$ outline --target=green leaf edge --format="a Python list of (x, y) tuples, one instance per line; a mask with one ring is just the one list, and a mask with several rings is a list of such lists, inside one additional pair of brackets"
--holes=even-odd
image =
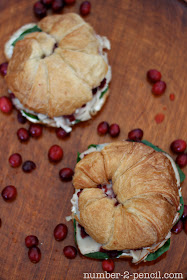
[(26, 30), (22, 33), (21, 34), (12, 44), (12, 46), (15, 46), (16, 43), (24, 38), (25, 36), (26, 35), (30, 33), (37, 32), (42, 32), (42, 30), (36, 25), (31, 28)]
[(36, 116), (26, 112), (23, 110), (22, 109), (23, 114), (24, 114), (29, 117), (39, 121), (39, 118)]
[(101, 99), (108, 90), (108, 85), (107, 88), (102, 92), (101, 93), (100, 97), (98, 98)]
[(75, 124), (80, 123), (82, 121), (78, 119), (76, 119), (75, 122)]
[[(170, 246), (170, 237), (163, 246), (153, 253), (150, 253), (145, 260), (148, 261), (156, 260), (159, 257), (167, 251), (169, 250)], [(100, 252), (95, 252), (93, 253), (85, 254), (84, 256), (91, 258), (98, 259), (109, 259), (109, 257), (106, 253)], [(141, 142), (148, 146), (152, 147), (155, 151), (162, 152), (166, 153), (163, 150), (146, 140), (142, 140)], [(185, 178), (185, 174), (182, 171), (176, 163), (176, 165), (180, 176), (180, 180), (181, 184), (183, 182)], [(184, 209), (184, 203), (182, 195), (180, 198), (180, 202), (182, 205), (179, 211), (178, 212), (180, 213), (178, 221), (180, 219), (183, 213)], [(92, 144), (88, 146), (88, 149), (92, 147), (96, 147), (95, 148), (99, 145)], [(78, 151), (77, 161), (78, 163), (81, 159), (80, 158), (80, 154)], [(75, 232), (75, 241), (76, 239), (76, 221), (74, 226)], [(119, 255), (117, 256), (119, 256), (123, 253), (119, 253)]]

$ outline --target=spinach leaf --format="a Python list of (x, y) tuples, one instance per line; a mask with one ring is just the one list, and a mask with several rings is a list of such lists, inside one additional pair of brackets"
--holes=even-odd
[(150, 261), (155, 260), (168, 250), (169, 250), (170, 246), (170, 239), (168, 239), (166, 243), (160, 248), (155, 252), (153, 253), (151, 253), (147, 256), (146, 261)]
[(108, 86), (102, 93), (101, 91), (101, 94), (99, 98), (100, 100), (108, 90)]
[(35, 26), (31, 28), (26, 30), (22, 33), (21, 34), (12, 44), (12, 46), (15, 46), (16, 42), (17, 42), (23, 39), (25, 36), (26, 35), (30, 33), (37, 32), (42, 32), (42, 31), (36, 24)]
[(28, 113), (23, 110), (21, 111), (27, 116), (34, 119), (39, 121), (39, 118), (36, 116), (32, 114)]

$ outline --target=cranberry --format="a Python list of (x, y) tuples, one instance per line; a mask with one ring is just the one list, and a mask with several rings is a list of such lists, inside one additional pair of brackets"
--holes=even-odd
[(52, 8), (53, 12), (59, 12), (63, 9), (64, 5), (64, 0), (53, 0), (52, 4)]
[(37, 138), (41, 136), (42, 135), (43, 127), (39, 124), (31, 124), (29, 128), (29, 132), (32, 137)]
[(147, 77), (150, 81), (154, 83), (160, 81), (161, 79), (161, 74), (158, 70), (154, 69), (152, 69), (147, 72)]
[(185, 219), (184, 224), (184, 228), (186, 235), (187, 233), (187, 219)]
[(12, 111), (13, 107), (11, 100), (7, 97), (6, 96), (2, 96), (1, 98), (0, 96), (0, 110), (4, 113), (10, 113)]
[(80, 14), (83, 16), (88, 15), (90, 13), (91, 7), (91, 3), (88, 1), (84, 1), (80, 6)]
[(176, 163), (178, 164), (180, 168), (184, 168), (187, 164), (187, 153), (182, 154), (178, 155), (176, 159)]
[(83, 239), (88, 236), (89, 236), (86, 232), (84, 228), (85, 227), (83, 227), (79, 224), (78, 223), (79, 228), (80, 226), (81, 232), (80, 234)]
[(17, 118), (18, 122), (22, 124), (25, 124), (27, 121), (27, 119), (22, 115), (20, 111), (18, 111)]
[(7, 186), (3, 189), (1, 194), (2, 194), (3, 199), (6, 201), (11, 201), (15, 199), (17, 195), (17, 190), (14, 186), (10, 185), (8, 186)]
[(183, 224), (182, 220), (179, 220), (173, 227), (171, 231), (176, 234), (180, 233), (181, 232), (183, 228)]
[(66, 258), (70, 259), (74, 259), (76, 257), (77, 253), (77, 249), (75, 247), (71, 246), (65, 246), (63, 250), (63, 252)]
[(99, 86), (99, 89), (105, 88), (104, 87), (106, 83), (106, 78), (104, 78), (101, 82)]
[(45, 6), (39, 1), (38, 1), (34, 4), (33, 8), (34, 12), (37, 17), (42, 18), (46, 16), (47, 14), (47, 10)]
[(182, 219), (186, 219), (187, 217), (187, 205), (184, 205), (184, 209), (182, 217)]
[(152, 92), (156, 95), (160, 95), (164, 93), (166, 89), (166, 83), (162, 81), (159, 81), (155, 83), (152, 88)]
[(60, 170), (59, 173), (60, 179), (63, 181), (71, 181), (74, 174), (74, 171), (72, 169), (68, 168), (64, 168)]
[(55, 227), (54, 232), (54, 236), (57, 241), (61, 241), (65, 239), (67, 235), (68, 231), (68, 229), (66, 225), (64, 224), (59, 224)]
[(51, 5), (53, 1), (54, 0), (41, 0), (41, 3), (45, 6), (47, 7), (45, 8), (49, 8)]
[(63, 151), (61, 147), (57, 145), (53, 145), (49, 150), (48, 155), (49, 160), (53, 162), (57, 162), (61, 160), (63, 156)]
[(32, 172), (36, 167), (35, 163), (32, 161), (25, 161), (22, 166), (22, 170), (26, 173)]
[(0, 73), (2, 76), (6, 76), (7, 72), (8, 64), (8, 62), (3, 62), (5, 63), (0, 64)]
[(37, 237), (33, 235), (30, 235), (26, 237), (25, 240), (25, 244), (27, 248), (32, 248), (30, 247), (37, 246), (39, 243), (39, 241)]
[(97, 92), (97, 88), (93, 88), (92, 90), (92, 94), (95, 95)]
[(178, 140), (173, 141), (170, 146), (171, 149), (173, 153), (183, 153), (185, 151), (186, 147), (186, 141), (185, 141), (181, 139), (176, 139)]
[(113, 272), (115, 265), (114, 266), (114, 261), (110, 259), (106, 260), (103, 260), (102, 262), (102, 266), (103, 270), (109, 272)]
[(12, 154), (9, 158), (9, 162), (11, 166), (15, 168), (15, 167), (19, 167), (20, 166), (22, 162), (22, 158), (20, 154), (16, 153)]
[(28, 130), (25, 129), (25, 128), (22, 128), (18, 129), (17, 133), (18, 139), (22, 142), (24, 142), (28, 140), (29, 138), (29, 134)]
[(138, 128), (139, 129), (134, 129), (129, 132), (128, 134), (128, 138), (131, 140), (137, 141), (138, 140), (142, 140), (143, 136), (143, 130), (142, 130)]
[(11, 100), (15, 98), (15, 97), (14, 93), (10, 92), (12, 93), (9, 93), (9, 96)]
[(79, 197), (81, 193), (83, 190), (84, 189), (80, 189), (80, 190), (81, 191), (77, 192), (77, 196)]
[(70, 135), (70, 133), (68, 133), (62, 128), (57, 128), (56, 130), (56, 134), (59, 139), (63, 139)]
[(104, 121), (100, 123), (97, 128), (97, 132), (101, 135), (104, 135), (108, 133), (109, 129), (109, 124), (106, 122)]
[(73, 114), (69, 115), (65, 115), (62, 117), (66, 118), (71, 122), (75, 121), (75, 118)]
[(120, 128), (118, 124), (113, 124), (111, 125), (110, 125), (109, 129), (109, 133), (111, 137), (117, 137), (120, 133)]
[(28, 256), (31, 262), (36, 263), (38, 263), (40, 261), (41, 257), (41, 252), (39, 248), (35, 246), (33, 247), (31, 247), (28, 252)]
[(70, 5), (75, 3), (77, 1), (75, 0), (65, 0), (65, 4)]

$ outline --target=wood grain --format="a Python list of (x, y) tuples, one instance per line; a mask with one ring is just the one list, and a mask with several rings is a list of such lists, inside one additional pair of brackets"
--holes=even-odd
[[(70, 200), (73, 193), (72, 183), (63, 183), (59, 180), (58, 173), (62, 167), (74, 167), (76, 163), (76, 157), (77, 151), (84, 151), (89, 144), (109, 142), (113, 140), (108, 136), (101, 137), (97, 135), (96, 129), (99, 122), (105, 120), (111, 123), (118, 123), (122, 129), (118, 140), (126, 139), (129, 130), (140, 127), (144, 130), (144, 138), (159, 146), (168, 153), (170, 142), (177, 138), (187, 139), (187, 118), (186, 114), (187, 104), (187, 84), (186, 80), (187, 66), (187, 54), (186, 50), (187, 42), (187, 6), (183, 1), (171, 0), (115, 0), (91, 0), (92, 6), (91, 14), (85, 18), (88, 22), (92, 24), (98, 33), (106, 36), (110, 39), (112, 48), (108, 55), (112, 68), (113, 77), (110, 87), (110, 96), (102, 111), (92, 120), (74, 127), (70, 137), (64, 141), (57, 139), (54, 129), (45, 128), (42, 137), (37, 140), (31, 138), (27, 144), (21, 144), (16, 137), (16, 130), (22, 126), (16, 120), (16, 110), (9, 116), (0, 113), (1, 148), (0, 167), (1, 172), (0, 181), (0, 192), (8, 183), (17, 186), (18, 196), (15, 202), (7, 203), (0, 197), (0, 216), (2, 223), (0, 230), (0, 280), (29, 280), (33, 279), (60, 280), (83, 279), (83, 272), (102, 272), (101, 262), (80, 256), (73, 260), (69, 260), (64, 257), (62, 251), (65, 245), (74, 245), (73, 228), (71, 222), (67, 223), (64, 218), (70, 214), (71, 207)], [(137, 266), (126, 260), (115, 260), (115, 271), (123, 274), (124, 270), (133, 273), (160, 271), (161, 275), (167, 272), (181, 272), (187, 278), (186, 234), (183, 232), (177, 236), (172, 234), (171, 243), (171, 249), (158, 260), (148, 263), (143, 263)], [(1, 41), (0, 62), (4, 62), (3, 46), (11, 34), (22, 25), (36, 20), (32, 11), (34, 1), (16, 0), (0, 0), (0, 35)], [(151, 68), (156, 68), (162, 71), (163, 80), (167, 83), (167, 89), (164, 95), (157, 98), (151, 94), (151, 86), (146, 79), (146, 71)], [(32, 264), (27, 257), (27, 250), (24, 244), (24, 239), (29, 234), (36, 234), (41, 242), (42, 260), (37, 264)], [(14, 152), (20, 152), (24, 160), (33, 160), (37, 166), (36, 170), (30, 174), (24, 174), (21, 168), (14, 169), (9, 166), (8, 157)], [(52, 144), (58, 144), (64, 149), (64, 159), (59, 163), (54, 165), (49, 162), (47, 157), (48, 149)], [(62, 242), (55, 241), (53, 237), (53, 229), (59, 222), (65, 222), (69, 229), (68, 237)], [(64, 13), (72, 11), (78, 13), (81, 0), (77, 0), (75, 6), (64, 8)], [(0, 76), (0, 95), (7, 95), (7, 89), (4, 80)], [(157, 113), (165, 113), (165, 120), (160, 124), (156, 124), (154, 118)], [(183, 184), (183, 195), (185, 203), (187, 203), (187, 179)], [(175, 93), (175, 101), (170, 101), (169, 97), (170, 93)], [(27, 122), (24, 127), (30, 126)]]

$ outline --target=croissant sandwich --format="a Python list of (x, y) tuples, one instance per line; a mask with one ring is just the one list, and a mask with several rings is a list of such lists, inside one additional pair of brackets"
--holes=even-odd
[(68, 133), (72, 130), (71, 126), (81, 121), (85, 121), (89, 119), (99, 111), (104, 104), (109, 91), (108, 86), (111, 79), (111, 69), (108, 63), (107, 55), (104, 49), (110, 49), (110, 43), (106, 37), (102, 37), (96, 34), (92, 27), (82, 19), (79, 15), (72, 13), (67, 14), (48, 16), (43, 19), (37, 24), (28, 24), (20, 28), (10, 39), (5, 46), (5, 54), (9, 62), (7, 74), (5, 78), (14, 103), (15, 107), (20, 110), (23, 115), (31, 121), (46, 124), (50, 126), (63, 127)]
[(123, 141), (108, 144), (93, 145), (85, 152), (79, 155), (79, 161), (76, 166), (73, 181), (75, 192), (72, 198), (72, 215), (75, 227), (77, 244), (81, 253), (86, 256), (94, 258), (123, 257), (131, 257), (133, 262), (137, 263), (143, 260), (152, 260), (155, 256), (154, 252), (159, 256), (168, 249), (171, 235), (170, 230), (180, 217), (181, 201), (180, 178), (177, 167), (170, 156), (163, 152), (159, 152), (143, 143)]

